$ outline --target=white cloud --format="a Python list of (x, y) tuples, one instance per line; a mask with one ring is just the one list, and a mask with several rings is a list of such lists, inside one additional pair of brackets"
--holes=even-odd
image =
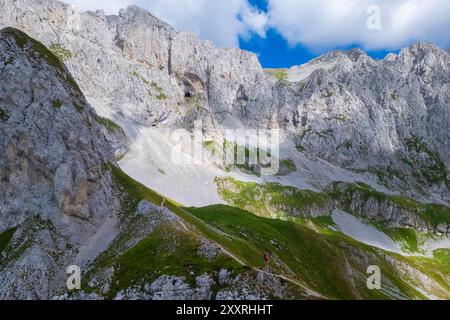
[[(268, 24), (286, 38), (291, 45), (302, 44), (316, 51), (323, 51), (337, 47), (358, 44), (367, 49), (397, 49), (416, 41), (430, 41), (447, 48), (450, 44), (450, 1), (445, 0), (311, 0), (269, 0), (269, 13)], [(367, 23), (369, 16), (367, 9), (374, 4), (381, 8), (381, 30), (368, 30)]]
[[(264, 13), (249, 4), (248, 0), (82, 0), (65, 0), (86, 10), (102, 9), (111, 14), (131, 4), (136, 4), (147, 9), (179, 30), (186, 30), (194, 32), (201, 38), (211, 40), (220, 47), (237, 47), (239, 37), (247, 37), (255, 33), (263, 38), (268, 27), (275, 28), (291, 45), (302, 44), (319, 53), (337, 47), (357, 44), (367, 49), (398, 49), (417, 41), (429, 41), (444, 47), (450, 47), (450, 0), (267, 0), (269, 4), (269, 13)], [(367, 10), (372, 4), (381, 8), (381, 30), (368, 30), (367, 25), (368, 15)]]
[(119, 9), (131, 4), (136, 4), (147, 9), (156, 16), (166, 21), (178, 30), (185, 30), (195, 32), (200, 38), (210, 40), (220, 47), (233, 47), (238, 46), (239, 36), (248, 36), (252, 31), (262, 37), (264, 36), (267, 19), (266, 15), (250, 5), (247, 0), (161, 0), (100, 0), (95, 1), (83, 0), (65, 0), (70, 3), (74, 4), (86, 10), (93, 10), (101, 8), (110, 14), (117, 13)]

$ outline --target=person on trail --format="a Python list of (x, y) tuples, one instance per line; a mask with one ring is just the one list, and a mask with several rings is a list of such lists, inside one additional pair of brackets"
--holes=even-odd
[(266, 272), (269, 272), (270, 256), (270, 255), (267, 251), (264, 255), (264, 259), (265, 267)]

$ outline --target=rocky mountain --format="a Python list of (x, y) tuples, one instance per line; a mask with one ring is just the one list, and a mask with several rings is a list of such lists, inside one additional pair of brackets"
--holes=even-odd
[[(384, 298), (399, 299), (449, 298), (450, 167), (449, 52), (428, 44), (416, 44), (382, 60), (374, 60), (360, 50), (334, 52), (287, 70), (263, 70), (255, 55), (238, 49), (219, 49), (189, 33), (179, 32), (141, 8), (131, 6), (110, 17), (101, 12), (86, 12), (54, 0), (0, 0), (0, 77), (0, 152), (0, 196), (0, 298), (75, 299), (222, 299)], [(258, 167), (216, 165), (210, 162), (177, 165), (169, 160), (174, 146), (169, 133), (178, 128), (192, 129), (195, 121), (201, 120), (205, 146), (222, 145), (216, 136), (226, 128), (281, 129), (280, 170), (276, 176), (261, 176)], [(69, 293), (65, 288), (66, 266), (79, 265), (83, 271), (82, 291)], [(383, 268), (383, 290), (372, 291), (366, 287), (367, 269), (371, 264)], [(269, 250), (274, 257), (269, 272), (262, 268), (261, 257)], [(241, 148), (239, 141), (227, 141), (233, 145)]]
[[(168, 210), (154, 205), (145, 198), (155, 200), (156, 195), (132, 180), (117, 168), (113, 150), (102, 130), (105, 120), (95, 114), (67, 69), (46, 47), (17, 29), (5, 28), (0, 32), (1, 134), (1, 173), (0, 294), (0, 299), (67, 299), (74, 296), (62, 295), (66, 290), (66, 268), (73, 264), (88, 270), (90, 293), (78, 292), (78, 298), (89, 299), (113, 298), (122, 299), (150, 298), (155, 299), (212, 299), (214, 294), (222, 298), (232, 297), (241, 298), (275, 296), (280, 297), (303, 297), (304, 293), (283, 280), (267, 275), (262, 277), (252, 270), (241, 266), (224, 253), (223, 249), (191, 230), (192, 226)], [(143, 250), (149, 253), (153, 266), (144, 266), (142, 281), (148, 281), (141, 289), (131, 285), (137, 278), (130, 278), (126, 270), (113, 270), (131, 262), (129, 255)], [(164, 269), (177, 267), (184, 257), (190, 267), (177, 275), (157, 275)], [(165, 261), (167, 251), (179, 256), (177, 261)], [(193, 285), (183, 276), (186, 272), (193, 281)], [(218, 284), (212, 278), (218, 276)]]
[(43, 42), (61, 58), (75, 77), (84, 93), (99, 113), (119, 122), (129, 121), (147, 127), (191, 127), (194, 120), (203, 120), (204, 130), (210, 132), (232, 125), (248, 128), (281, 128), (285, 136), (304, 153), (327, 161), (342, 168), (372, 177), (392, 191), (402, 190), (406, 195), (428, 201), (449, 204), (449, 131), (444, 129), (450, 120), (448, 106), (449, 52), (427, 44), (417, 44), (381, 61), (374, 60), (361, 51), (335, 52), (319, 58), (306, 65), (278, 72), (279, 81), (263, 72), (256, 55), (236, 49), (217, 49), (211, 43), (198, 40), (193, 34), (176, 31), (144, 10), (134, 6), (122, 10), (118, 16), (106, 16), (101, 12), (80, 12), (77, 8), (55, 1), (24, 0), (16, 1), (2, 0), (0, 25), (17, 27)]
[(403, 50), (397, 55), (390, 55), (381, 61), (375, 61), (359, 50), (332, 53), (301, 67), (295, 67), (288, 72), (288, 78), (292, 80), (302, 80), (281, 90), (283, 120), (288, 128), (294, 135), (301, 146), (315, 155), (343, 167), (358, 171), (367, 171), (378, 175), (381, 182), (396, 189), (415, 191), (428, 196), (432, 194), (448, 203), (449, 181), (448, 177), (450, 132), (444, 129), (449, 122), (449, 71), (450, 61), (448, 51), (440, 49), (428, 44), (417, 44)]

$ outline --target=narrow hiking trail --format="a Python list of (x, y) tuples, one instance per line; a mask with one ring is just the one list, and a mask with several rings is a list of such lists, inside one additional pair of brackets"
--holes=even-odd
[(221, 246), (216, 243), (224, 253), (236, 261), (240, 264), (244, 266), (250, 267), (254, 271), (269, 275), (284, 280), (302, 288), (306, 293), (309, 297), (310, 296), (322, 299), (326, 299), (326, 297), (325, 297), (319, 293), (307, 287), (303, 284), (298, 281), (288, 277), (284, 275), (276, 274), (262, 270), (262, 269), (252, 266), (250, 266), (244, 262), (232, 253), (227, 250), (222, 246)]
[[(298, 281), (284, 275), (271, 273), (263, 270), (254, 266), (249, 265), (240, 258), (231, 252), (215, 241), (210, 239), (210, 241), (214, 242), (221, 250), (225, 254), (240, 264), (240, 265), (248, 267), (257, 272), (269, 275), (286, 281), (299, 287), (303, 289), (307, 295), (315, 298), (322, 299), (328, 299), (321, 294), (309, 288), (305, 285)], [(209, 225), (205, 223), (201, 220), (193, 215), (185, 209), (179, 208), (181, 210), (186, 214), (193, 218), (197, 220), (209, 229), (213, 229)], [(179, 218), (179, 222), (184, 230), (195, 234), (199, 234), (188, 228), (181, 217), (177, 215)]]

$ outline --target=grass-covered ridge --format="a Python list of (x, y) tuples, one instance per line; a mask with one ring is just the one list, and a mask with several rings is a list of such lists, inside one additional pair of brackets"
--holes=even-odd
[(6, 38), (13, 39), (17, 46), (27, 54), (36, 54), (46, 61), (48, 65), (52, 66), (60, 78), (64, 80), (63, 83), (67, 83), (70, 90), (73, 95), (75, 108), (80, 112), (84, 103), (84, 97), (82, 92), (75, 80), (59, 58), (40, 42), (30, 37), (25, 33), (17, 29), (10, 27), (0, 30), (0, 36)]
[(114, 266), (115, 272), (112, 281), (112, 286), (108, 294), (112, 297), (120, 291), (137, 284), (144, 282), (149, 284), (161, 276), (171, 276), (184, 277), (191, 285), (195, 285), (195, 277), (207, 273), (217, 273), (222, 269), (233, 270), (236, 274), (243, 270), (241, 266), (233, 260), (224, 255), (220, 255), (211, 260), (206, 259), (205, 257), (199, 256), (198, 251), (201, 244), (199, 240), (194, 235), (177, 229), (167, 224), (158, 227), (154, 230), (146, 237), (131, 248), (110, 260), (102, 261), (102, 256), (99, 263), (103, 263), (103, 267), (109, 267)]
[[(308, 190), (303, 190), (275, 183), (266, 183), (262, 184), (238, 181), (232, 178), (215, 178), (219, 194), (230, 205), (253, 212), (262, 216), (275, 217), (285, 215), (304, 216), (308, 217), (320, 215), (329, 215), (333, 209), (340, 209), (347, 212), (364, 217), (369, 215), (381, 218), (383, 214), (379, 211), (387, 207), (392, 208), (400, 213), (420, 218), (425, 225), (429, 225), (433, 230), (440, 226), (450, 224), (450, 208), (442, 205), (434, 204), (425, 204), (418, 202), (413, 199), (398, 195), (389, 195), (378, 191), (363, 183), (346, 183), (336, 182), (328, 189), (321, 192), (316, 192)], [(365, 204), (371, 202), (374, 212), (366, 212)]]
[(0, 255), (3, 251), (9, 244), (16, 231), (16, 228), (11, 228), (13, 229), (9, 229), (1, 233), (0, 234)]
[(104, 127), (109, 133), (116, 134), (118, 133), (124, 136), (125, 136), (125, 133), (121, 126), (120, 126), (113, 121), (109, 119), (103, 117), (97, 116), (95, 119), (97, 123)]
[(308, 216), (311, 209), (319, 210), (326, 214), (332, 210), (329, 199), (325, 193), (319, 193), (307, 190), (300, 190), (293, 187), (289, 187), (283, 186), (277, 183), (271, 183), (259, 184), (255, 183), (238, 181), (232, 178), (215, 178), (219, 193), (225, 201), (231, 205), (239, 208), (251, 211), (263, 216), (271, 217), (275, 217), (281, 214), (290, 214), (300, 216)]

